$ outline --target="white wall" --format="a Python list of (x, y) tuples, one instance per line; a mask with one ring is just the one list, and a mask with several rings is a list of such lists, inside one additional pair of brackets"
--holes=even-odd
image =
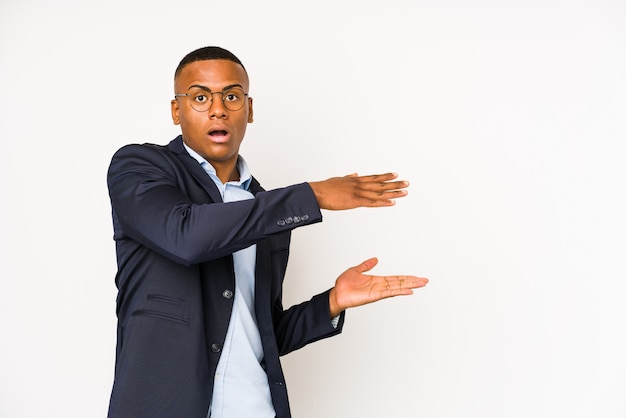
[[(468, 1), (319, 1), (306, 3), (283, 1), (188, 2), (120, 1), (98, 2), (26, 0), (0, 4), (0, 196), (0, 274), (2, 282), (0, 365), (0, 417), (104, 417), (112, 380), (115, 337), (115, 259), (105, 174), (112, 152), (128, 142), (166, 143), (178, 133), (169, 116), (173, 69), (185, 53), (210, 43), (231, 49), (243, 60), (251, 75), (256, 117), (241, 151), (262, 183), (269, 188), (353, 172), (368, 173), (393, 170), (412, 182), (410, 195), (391, 209), (325, 213), (325, 223), (296, 230), (285, 299), (295, 303), (329, 287), (342, 270), (375, 254), (381, 261), (375, 273), (426, 275), (432, 283), (409, 298), (389, 300), (349, 312), (344, 333), (284, 358), (295, 417), (626, 417), (625, 268), (625, 178), (623, 143), (626, 139), (626, 4), (618, 0)], [(281, 105), (288, 96), (295, 95), (296, 106)]]

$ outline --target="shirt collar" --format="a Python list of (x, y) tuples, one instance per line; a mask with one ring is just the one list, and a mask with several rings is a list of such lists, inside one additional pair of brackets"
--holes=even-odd
[[(252, 177), (247, 164), (244, 158), (239, 154), (237, 161), (237, 168), (240, 175), (239, 181), (230, 181), (226, 183), (228, 183), (236, 185), (240, 185), (244, 190), (248, 190), (251, 182)], [(204, 158), (183, 142), (184, 147), (191, 157), (193, 157), (207, 172), (211, 172), (217, 179), (215, 168)]]

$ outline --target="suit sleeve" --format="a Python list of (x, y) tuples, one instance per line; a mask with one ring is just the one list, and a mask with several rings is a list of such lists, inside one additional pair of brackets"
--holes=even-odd
[[(249, 246), (271, 235), (321, 221), (322, 217), (315, 197), (309, 185), (305, 183), (256, 194), (255, 199), (225, 203), (220, 202), (200, 204), (195, 202), (185, 193), (182, 178), (191, 176), (173, 161), (173, 157), (157, 147), (141, 145), (130, 145), (119, 150), (114, 156), (109, 168), (107, 180), (112, 207), (116, 239), (130, 238), (180, 264), (191, 265), (222, 257)], [(297, 216), (300, 222), (285, 223), (280, 221)]]
[(275, 316), (274, 327), (280, 355), (284, 355), (290, 352), (298, 349), (310, 343), (342, 333), (345, 316), (345, 311), (341, 313), (336, 327), (333, 326), (330, 318), (329, 295), (329, 290), (315, 296), (309, 301), (293, 306), (288, 309), (283, 311), (282, 304), (278, 300), (275, 306)]

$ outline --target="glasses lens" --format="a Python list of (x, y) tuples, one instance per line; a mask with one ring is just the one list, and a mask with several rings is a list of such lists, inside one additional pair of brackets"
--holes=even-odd
[(212, 99), (211, 93), (205, 90), (199, 89), (189, 90), (188, 97), (192, 107), (197, 111), (202, 112), (207, 111), (210, 106)]
[(235, 111), (241, 109), (245, 103), (245, 94), (243, 90), (237, 87), (229, 89), (222, 91), (222, 98), (224, 105), (228, 110)]

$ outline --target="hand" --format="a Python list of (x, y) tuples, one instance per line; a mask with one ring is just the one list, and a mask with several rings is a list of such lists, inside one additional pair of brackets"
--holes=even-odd
[(391, 181), (397, 178), (397, 174), (389, 173), (377, 175), (359, 176), (355, 173), (342, 177), (335, 177), (322, 181), (309, 183), (318, 201), (320, 208), (331, 210), (343, 210), (361, 207), (380, 207), (393, 206), (395, 203), (394, 199), (406, 196), (408, 192), (404, 189), (410, 185), (407, 181)]
[(334, 318), (347, 308), (359, 306), (387, 298), (402, 295), (410, 295), (414, 293), (412, 289), (423, 287), (428, 283), (428, 279), (414, 276), (401, 275), (393, 276), (380, 276), (368, 275), (362, 274), (376, 266), (378, 262), (377, 258), (372, 258), (365, 261), (359, 265), (348, 269), (337, 278), (335, 286), (330, 292), (330, 317)]

